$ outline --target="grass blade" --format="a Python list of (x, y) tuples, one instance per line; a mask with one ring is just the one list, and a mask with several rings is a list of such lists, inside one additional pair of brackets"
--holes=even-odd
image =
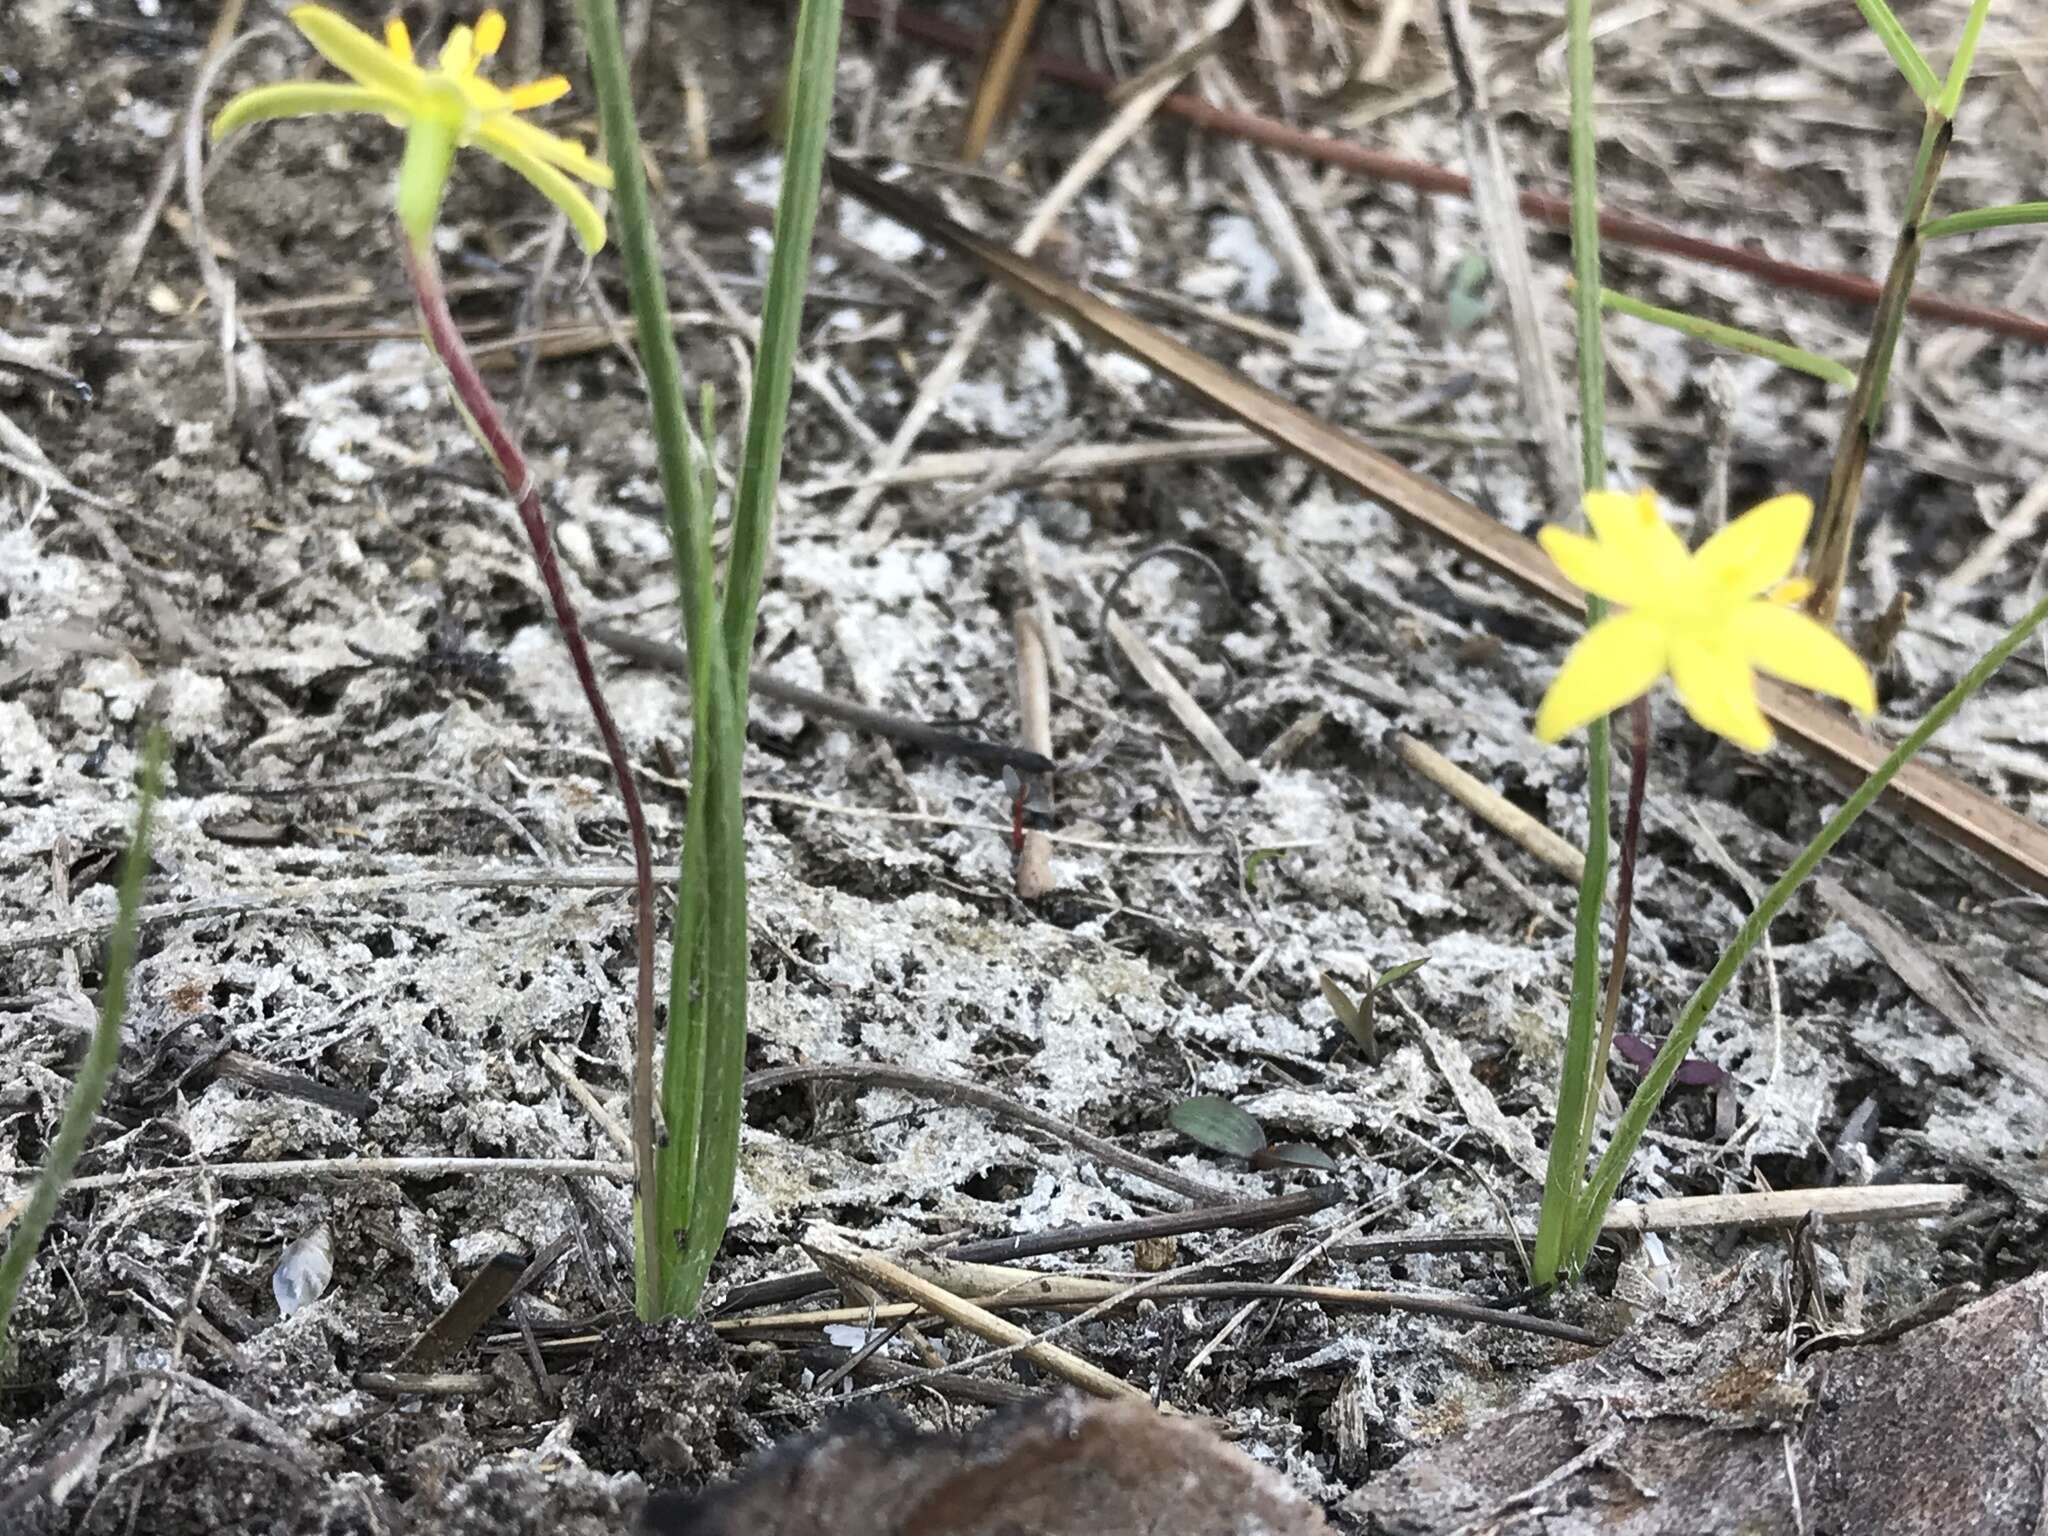
[[(744, 739), (718, 626), (709, 500), (704, 491), (667, 304), (615, 0), (581, 0), (586, 40), (615, 187), (614, 213), (634, 311), (638, 348), (649, 389), (659, 474), (669, 512), (671, 541), (692, 668), (693, 786), (681, 871), (672, 971), (669, 1039), (662, 1071), (666, 1136), (654, 1161), (653, 1188), (638, 1191), (641, 1219), (636, 1307), (643, 1318), (694, 1310), (707, 1259), (692, 1289), (675, 1249), (679, 1233), (696, 1242), (708, 1219), (691, 1202), (703, 1182), (708, 1097), (727, 1074), (714, 1072), (721, 1030), (744, 1037), (746, 996), (744, 853), (737, 758)], [(734, 908), (741, 928), (737, 962), (729, 950)], [(722, 1236), (726, 1212), (720, 1211), (715, 1226)]]
[(161, 796), (166, 743), (162, 729), (152, 727), (144, 749), (135, 830), (123, 862), (100, 1007), (92, 1040), (28, 1205), (0, 1260), (0, 1357), (4, 1357), (10, 1317), (42, 1239), (101, 1106), (119, 1056), (127, 989), (136, 951), (142, 885), (149, 866), (149, 846), (156, 806)]
[(786, 95), (789, 115), (783, 171), (744, 448), (735, 498), (732, 548), (724, 601), (723, 623), (729, 670), (736, 683), (741, 727), (746, 718), (745, 680), (749, 672), (760, 592), (772, 533), (793, 370), (809, 273), (812, 237), (820, 195), (825, 145), (831, 119), (842, 0), (803, 0), (796, 22), (795, 43)]
[(1928, 221), (1921, 229), (1922, 238), (1928, 240), (1976, 232), (1989, 229), (2048, 222), (2048, 202), (2037, 201), (1983, 208), (1950, 215)]
[(1846, 389), (1854, 389), (1857, 374), (1844, 365), (1792, 345), (1680, 311), (1652, 305), (1609, 289), (1603, 289), (1600, 296), (1603, 307), (1629, 316), (1666, 327), (1726, 349), (1763, 357), (1793, 371), (1801, 372)]
[(1951, 123), (1956, 116), (1981, 33), (1988, 15), (1990, 0), (1974, 0), (1949, 71), (1938, 98), (1931, 107), (1941, 117)]
[(1873, 32), (1881, 41), (1902, 75), (1922, 102), (1929, 105), (1934, 103), (1941, 88), (1940, 80), (1884, 0), (1857, 0), (1858, 7)]
[[(1535, 1285), (1550, 1285), (1559, 1272), (1585, 1176), (1586, 1147), (1599, 1085), (1593, 1082), (1600, 964), (1600, 923), (1608, 875), (1611, 753), (1609, 725), (1604, 717), (1589, 726), (1587, 740), (1588, 824), (1574, 926), (1573, 981), (1554, 1123), (1530, 1275)], [(1594, 65), (1591, 30), (1591, 0), (1568, 0), (1566, 53), (1570, 100), (1569, 153), (1582, 479), (1587, 493), (1605, 487), (1605, 368), (1602, 326), (1596, 131), (1593, 116)], [(1606, 604), (1590, 596), (1583, 601), (1589, 627), (1602, 619)]]

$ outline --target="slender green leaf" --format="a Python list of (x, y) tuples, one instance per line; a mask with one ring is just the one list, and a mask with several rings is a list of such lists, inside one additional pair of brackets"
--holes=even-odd
[(1972, 233), (1989, 229), (2048, 222), (2048, 200), (1982, 208), (1945, 216), (1925, 222), (1921, 230), (1921, 237), (1928, 240)]
[(719, 627), (706, 476), (696, 455), (679, 361), (667, 312), (664, 281), (614, 0), (581, 0), (586, 40), (615, 187), (614, 209), (650, 399), (660, 478), (670, 515), (671, 541), (692, 671), (693, 785), (681, 866), (661, 1111), (666, 1134), (656, 1160), (655, 1189), (638, 1191), (641, 1214), (636, 1306), (644, 1318), (693, 1311), (729, 1215), (739, 1124), (748, 977), (743, 811), (738, 790), (744, 731)]
[[(1531, 1273), (1536, 1285), (1552, 1284), (1564, 1257), (1571, 1219), (1585, 1179), (1586, 1143), (1597, 1085), (1592, 1084), (1600, 972), (1600, 924), (1609, 864), (1610, 730), (1604, 717), (1589, 726), (1587, 748), (1588, 826), (1574, 928), (1573, 979), (1553, 1130)], [(1569, 154), (1582, 474), (1588, 492), (1605, 485), (1605, 370), (1600, 297), (1601, 279), (1591, 0), (1567, 0), (1567, 67), (1570, 97)], [(1599, 622), (1606, 604), (1588, 598), (1588, 625)]]
[(1340, 1023), (1360, 1046), (1370, 1050), (1373, 1043), (1368, 1034), (1361, 1033), (1361, 1008), (1328, 973), (1318, 971), (1318, 980), (1323, 996)]
[(1246, 1111), (1222, 1097), (1205, 1095), (1190, 1098), (1175, 1104), (1169, 1112), (1169, 1123), (1184, 1135), (1201, 1145), (1229, 1156), (1250, 1159), (1266, 1147), (1266, 1137), (1258, 1122)]
[(1871, 29), (1879, 38), (1902, 75), (1923, 103), (1933, 106), (1940, 90), (1940, 81), (1884, 0), (1857, 0), (1858, 7)]
[(722, 619), (730, 672), (739, 687), (739, 719), (743, 730), (747, 712), (744, 682), (749, 674), (760, 592), (772, 533), (784, 438), (833, 98), (842, 0), (803, 0), (797, 16), (794, 48), (785, 97), (789, 110), (783, 172), (742, 462), (734, 500), (733, 539)]
[(1268, 864), (1278, 861), (1287, 850), (1282, 848), (1254, 848), (1246, 851), (1243, 863), (1244, 882), (1248, 890), (1256, 891), (1260, 871)]
[(155, 810), (162, 793), (166, 740), (162, 730), (152, 727), (145, 746), (139, 786), (135, 830), (121, 868), (114, 925), (109, 940), (104, 984), (94, 1033), (28, 1205), (0, 1257), (0, 1357), (4, 1357), (10, 1317), (30, 1267), (98, 1113), (118, 1060), (127, 990), (136, 951), (142, 886), (149, 867), (149, 847)]
[(1371, 992), (1376, 996), (1386, 993), (1394, 986), (1427, 965), (1431, 957), (1426, 954), (1398, 963), (1380, 974), (1373, 982)]
[(1849, 367), (1792, 345), (1672, 309), (1651, 305), (1610, 289), (1601, 290), (1602, 307), (1668, 328), (1727, 349), (1759, 356), (1846, 389), (1854, 389), (1857, 374)]
[(1990, 0), (1974, 0), (1966, 22), (1947, 76), (1933, 110), (1943, 118), (1952, 123), (1958, 111), (1980, 36), (1988, 14)]

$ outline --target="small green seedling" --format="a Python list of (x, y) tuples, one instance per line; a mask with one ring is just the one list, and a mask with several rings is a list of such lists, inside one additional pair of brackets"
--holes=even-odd
[(1246, 850), (1243, 862), (1243, 876), (1246, 889), (1254, 892), (1258, 889), (1259, 872), (1267, 864), (1278, 860), (1287, 849), (1272, 847), (1259, 847)]
[(1379, 1054), (1376, 1027), (1376, 1006), (1380, 996), (1425, 965), (1430, 957), (1426, 954), (1397, 964), (1370, 979), (1363, 993), (1354, 1000), (1328, 972), (1318, 972), (1318, 980), (1325, 999), (1369, 1063), (1378, 1064)]
[(1206, 1095), (1189, 1098), (1173, 1105), (1168, 1121), (1185, 1136), (1203, 1146), (1224, 1155), (1245, 1160), (1255, 1170), (1292, 1167), (1336, 1172), (1336, 1163), (1320, 1149), (1301, 1143), (1270, 1144), (1262, 1127), (1248, 1112), (1221, 1096)]
[(1447, 285), (1445, 300), (1448, 329), (1452, 335), (1460, 335), (1474, 328), (1494, 311), (1498, 299), (1492, 283), (1491, 265), (1483, 252), (1473, 249), (1465, 254), (1454, 269)]

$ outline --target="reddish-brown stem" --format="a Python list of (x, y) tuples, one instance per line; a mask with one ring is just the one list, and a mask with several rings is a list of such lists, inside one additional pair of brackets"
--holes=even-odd
[(1588, 1134), (1584, 1141), (1590, 1144), (1590, 1132), (1609, 1061), (1632, 932), (1633, 888), (1639, 846), (1641, 817), (1647, 779), (1649, 736), (1649, 702), (1647, 694), (1630, 705), (1631, 761), (1624, 819), (1617, 852), (1616, 920), (1611, 960), (1603, 995), (1600, 1026), (1586, 1106)]
[(659, 1263), (653, 1178), (654, 944), (655, 920), (651, 846), (642, 804), (620, 735), (604, 697), (527, 463), (503, 416), (493, 400), (451, 314), (435, 257), (404, 239), (407, 269), (430, 346), (443, 365), (458, 399), (513, 498), (555, 618), (608, 757), (627, 820), (635, 867), (636, 986), (635, 1059), (631, 1098), (632, 1137), (641, 1216), (643, 1261), (651, 1270)]
[[(1184, 93), (1168, 97), (1158, 109), (1207, 130), (1372, 178), (1436, 194), (1470, 197), (1469, 178), (1439, 166), (1392, 155), (1252, 114), (1215, 107), (1198, 96)], [(1659, 252), (1750, 275), (1774, 287), (1868, 305), (1879, 303), (1880, 284), (1862, 277), (1798, 265), (1755, 252), (1694, 237), (1631, 214), (1607, 211), (1600, 214), (1600, 235), (1614, 244)], [(955, 53), (979, 56), (988, 44), (983, 34), (910, 9), (873, 0), (846, 0), (846, 14), (859, 20), (876, 21), (886, 8), (897, 33)], [(1913, 313), (2048, 345), (2048, 321), (1993, 307), (1968, 304), (1918, 291), (1907, 301)], [(1027, 66), (1039, 76), (1100, 96), (1108, 96), (1120, 82), (1067, 57), (1039, 51)], [(1568, 200), (1526, 190), (1519, 197), (1524, 214), (1554, 228), (1569, 228)]]

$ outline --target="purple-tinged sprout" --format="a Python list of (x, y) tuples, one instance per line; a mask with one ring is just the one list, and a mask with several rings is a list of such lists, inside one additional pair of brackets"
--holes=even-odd
[(1614, 1052), (1639, 1070), (1646, 1070), (1655, 1058), (1657, 1048), (1637, 1035), (1617, 1032), (1612, 1043)]
[[(1688, 1056), (1677, 1068), (1673, 1080), (1676, 1085), (1700, 1088), (1714, 1087), (1726, 1081), (1729, 1075), (1725, 1070), (1702, 1058)], [(1655, 1060), (1659, 1050), (1654, 1044), (1636, 1035), (1617, 1033), (1613, 1041), (1613, 1051), (1639, 1071), (1646, 1071)]]

